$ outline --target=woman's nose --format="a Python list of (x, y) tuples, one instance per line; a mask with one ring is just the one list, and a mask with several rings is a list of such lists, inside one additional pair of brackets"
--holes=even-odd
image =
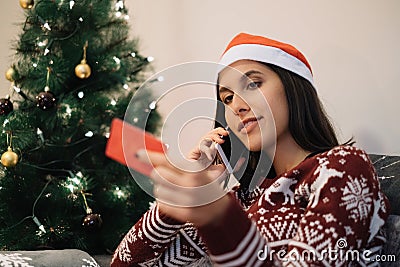
[(249, 105), (239, 96), (235, 95), (234, 96), (232, 100), (232, 104), (231, 106), (234, 112), (238, 115), (248, 112), (250, 109)]

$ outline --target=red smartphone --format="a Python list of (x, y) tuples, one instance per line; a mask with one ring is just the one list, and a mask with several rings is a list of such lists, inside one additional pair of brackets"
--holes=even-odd
[(135, 156), (138, 150), (143, 149), (156, 152), (165, 153), (167, 147), (156, 137), (140, 128), (125, 122), (120, 119), (116, 118), (112, 120), (110, 131), (110, 136), (107, 142), (105, 153), (106, 156), (141, 173), (148, 177), (153, 169), (152, 165), (141, 162)]

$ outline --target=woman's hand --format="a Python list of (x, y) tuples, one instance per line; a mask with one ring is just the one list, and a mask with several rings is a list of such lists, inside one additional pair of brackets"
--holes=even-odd
[[(200, 226), (214, 222), (217, 222), (227, 207), (230, 199), (220, 185), (222, 180), (226, 178), (225, 168), (221, 165), (211, 165), (205, 169), (197, 161), (191, 162), (186, 162), (185, 169), (177, 167), (170, 162), (165, 154), (142, 150), (138, 152), (138, 157), (141, 161), (152, 164), (154, 168), (150, 177), (154, 183), (154, 193), (161, 211), (178, 220), (184, 222), (189, 221), (198, 226)], [(179, 166), (184, 166), (180, 163)]]
[(219, 127), (214, 129), (201, 138), (199, 145), (190, 152), (188, 158), (190, 159), (199, 161), (203, 166), (208, 166), (212, 162), (213, 162), (216, 155), (216, 151), (215, 146), (216, 143), (221, 144), (225, 142), (223, 138), (230, 133), (222, 127)]

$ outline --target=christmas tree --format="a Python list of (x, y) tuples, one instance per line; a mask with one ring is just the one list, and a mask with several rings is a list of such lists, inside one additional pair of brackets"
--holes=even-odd
[[(129, 229), (148, 208), (150, 199), (133, 180), (127, 168), (104, 156), (112, 118), (123, 118), (130, 100), (145, 78), (152, 57), (144, 57), (137, 50), (137, 40), (129, 38), (129, 18), (123, 0), (34, 0), (20, 0), (21, 7), (25, 9), (26, 18), (14, 47), (15, 51), (10, 69), (6, 73), (6, 78), (11, 81), (10, 94), (0, 99), (0, 151), (1, 156), (0, 176), (0, 250), (32, 250), (46, 248), (78, 248), (93, 253), (112, 252)], [(156, 110), (147, 108), (145, 100), (135, 106), (138, 114), (144, 113), (151, 114), (145, 129), (154, 132), (159, 118)]]

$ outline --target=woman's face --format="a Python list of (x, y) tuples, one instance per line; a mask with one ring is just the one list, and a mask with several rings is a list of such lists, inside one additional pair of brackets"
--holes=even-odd
[(219, 81), (219, 95), (225, 106), (225, 117), (229, 127), (247, 147), (251, 151), (257, 151), (274, 149), (277, 141), (283, 136), (288, 133), (288, 106), (284, 89), (281, 81), (278, 75), (265, 65), (251, 60), (241, 60), (231, 64), (231, 65), (220, 72)]

